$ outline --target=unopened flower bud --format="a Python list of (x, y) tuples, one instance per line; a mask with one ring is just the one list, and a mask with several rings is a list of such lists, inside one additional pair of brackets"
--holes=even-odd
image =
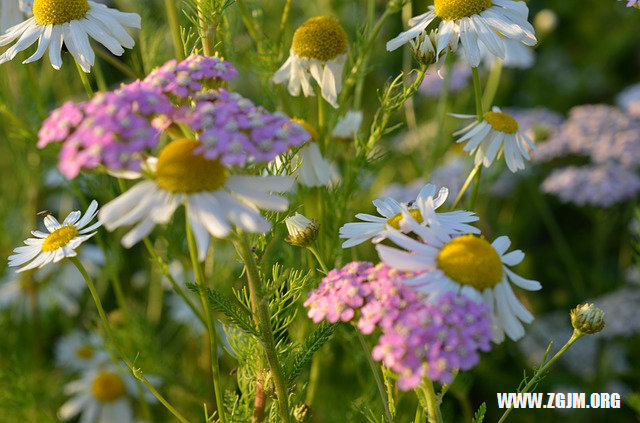
[(424, 30), (418, 37), (410, 41), (410, 49), (416, 61), (420, 64), (425, 66), (429, 66), (437, 62), (438, 58), (436, 57), (435, 40), (435, 36), (434, 32), (428, 34)]
[(351, 142), (356, 136), (362, 123), (363, 115), (360, 111), (355, 112), (353, 111), (349, 111), (338, 121), (332, 133), (332, 137), (339, 142)]
[(318, 234), (319, 228), (317, 221), (311, 220), (300, 214), (296, 213), (295, 215), (286, 219), (285, 222), (289, 235), (286, 240), (286, 241), (295, 246), (306, 247), (313, 243), (316, 239)]
[(582, 304), (571, 310), (571, 321), (573, 328), (582, 334), (592, 334), (600, 332), (604, 328), (605, 324), (603, 317), (604, 317), (604, 311), (596, 307), (592, 304)]
[(297, 405), (294, 410), (294, 418), (296, 422), (305, 422), (309, 420), (310, 414), (310, 407), (306, 404), (302, 403), (298, 405)]

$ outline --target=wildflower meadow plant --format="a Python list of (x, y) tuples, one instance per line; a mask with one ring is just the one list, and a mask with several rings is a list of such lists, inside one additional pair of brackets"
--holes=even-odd
[[(80, 0), (0, 0), (0, 171), (3, 177), (0, 246), (7, 260), (0, 287), (0, 422), (80, 421), (84, 423), (185, 422), (230, 423), (498, 421), (560, 421), (605, 419), (592, 399), (590, 410), (515, 410), (517, 403), (500, 403), (500, 393), (557, 392), (566, 380), (579, 392), (624, 393), (626, 408), (612, 407), (606, 420), (628, 422), (640, 415), (639, 363), (611, 367), (605, 338), (625, 358), (638, 352), (636, 326), (624, 322), (640, 293), (631, 280), (640, 267), (640, 174), (639, 66), (631, 49), (614, 61), (611, 55), (638, 44), (638, 1), (602, 2), (591, 15), (575, 0), (562, 5), (508, 0), (261, 2), (213, 0), (94, 1)], [(567, 366), (568, 356), (583, 345), (603, 357)], [(548, 346), (538, 367), (519, 371), (539, 350), (536, 337)], [(616, 26), (617, 38), (611, 42), (603, 22)], [(580, 365), (598, 367), (590, 372), (570, 373)], [(593, 26), (599, 37), (574, 42), (587, 35)], [(625, 306), (616, 311), (612, 299), (623, 298)], [(559, 331), (539, 335), (557, 323)], [(564, 338), (561, 347), (547, 342)]]

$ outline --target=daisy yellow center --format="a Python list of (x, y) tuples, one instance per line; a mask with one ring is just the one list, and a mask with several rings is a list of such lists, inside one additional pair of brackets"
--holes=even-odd
[(75, 352), (76, 356), (82, 359), (89, 359), (93, 357), (95, 352), (93, 347), (89, 346), (82, 346), (78, 348), (77, 348)]
[(346, 52), (348, 48), (348, 41), (346, 33), (340, 24), (336, 19), (325, 16), (311, 18), (298, 28), (294, 34), (292, 48), (298, 56), (306, 58), (316, 59), (322, 62), (327, 62)]
[(478, 14), (492, 6), (492, 0), (435, 0), (434, 6), (436, 15), (441, 19), (454, 21), (477, 14)]
[(124, 381), (118, 374), (108, 371), (101, 371), (92, 382), (91, 387), (91, 392), (95, 398), (102, 402), (111, 402), (125, 395), (126, 393)]
[(519, 128), (519, 126), (517, 122), (514, 118), (507, 114), (499, 112), (493, 112), (491, 111), (484, 114), (484, 119), (494, 130), (510, 134), (513, 134), (517, 132)]
[(47, 252), (54, 251), (65, 246), (74, 238), (79, 235), (79, 233), (76, 227), (72, 225), (67, 226), (63, 226), (50, 234), (44, 241), (42, 245), (42, 251)]
[(33, 7), (33, 13), (36, 23), (41, 26), (52, 25), (60, 25), (75, 20), (79, 20), (85, 17), (90, 8), (87, 0), (35, 0)]
[(305, 120), (297, 118), (293, 118), (292, 121), (299, 124), (300, 125), (310, 134), (313, 141), (317, 141), (319, 137), (319, 135), (315, 128)]
[(463, 285), (468, 285), (480, 290), (495, 287), (503, 278), (503, 266), (499, 255), (492, 245), (483, 238), (472, 235), (464, 235), (450, 241), (444, 245), (437, 257), (438, 267), (450, 278)]
[(206, 159), (202, 154), (194, 154), (194, 150), (201, 145), (198, 141), (190, 139), (181, 139), (170, 143), (162, 150), (158, 158), (155, 177), (156, 182), (162, 189), (174, 193), (192, 193), (218, 190), (223, 186), (227, 179), (226, 167), (217, 160)]
[[(387, 224), (398, 230), (400, 230), (400, 223), (403, 218), (403, 217), (402, 213), (399, 213), (387, 220)], [(423, 223), (423, 219), (419, 210), (415, 209), (412, 209), (408, 211), (414, 219), (419, 223)]]

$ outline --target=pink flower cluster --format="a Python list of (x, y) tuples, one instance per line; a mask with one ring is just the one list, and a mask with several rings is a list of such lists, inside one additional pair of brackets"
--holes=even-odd
[(114, 170), (140, 170), (141, 158), (140, 153), (157, 145), (162, 132), (170, 122), (170, 118), (175, 112), (175, 108), (164, 94), (156, 88), (142, 82), (136, 81), (115, 91), (97, 94), (91, 101), (76, 104), (68, 102), (58, 109), (53, 111), (40, 128), (38, 147), (43, 148), (51, 143), (59, 142), (63, 143), (59, 158), (59, 170), (70, 179), (76, 177), (82, 169), (93, 169), (101, 165)]
[(381, 333), (372, 355), (399, 375), (398, 383), (399, 389), (408, 390), (417, 387), (425, 376), (445, 384), (452, 380), (452, 372), (457, 369), (468, 370), (479, 362), (479, 351), (489, 351), (492, 334), (488, 307), (454, 293), (448, 293), (436, 298), (427, 298), (419, 295), (401, 281), (414, 275), (394, 269), (382, 263), (376, 266), (365, 262), (353, 262), (342, 268), (333, 270), (324, 278), (318, 288), (311, 292), (304, 305), (308, 308), (308, 316), (317, 323), (323, 320), (333, 323), (340, 321), (348, 322), (357, 319), (357, 326), (362, 333), (369, 334), (378, 329)]
[(182, 108), (179, 120), (198, 133), (198, 138), (203, 146), (193, 152), (203, 154), (209, 159), (217, 159), (228, 165), (244, 165), (251, 162), (268, 162), (290, 149), (310, 140), (311, 136), (302, 126), (292, 121), (283, 113), (271, 113), (238, 94), (224, 89), (220, 89), (195, 96), (195, 106)]
[(193, 55), (180, 62), (173, 60), (155, 70), (144, 80), (125, 85), (116, 91), (99, 94), (90, 101), (77, 104), (69, 102), (51, 113), (40, 130), (38, 146), (42, 148), (51, 143), (63, 143), (59, 158), (59, 170), (70, 179), (76, 177), (82, 169), (93, 169), (103, 166), (112, 171), (138, 171), (149, 150), (158, 146), (163, 132), (172, 124), (181, 123), (188, 125), (196, 134), (203, 147), (195, 152), (202, 153), (209, 159), (217, 159), (227, 165), (245, 165), (252, 162), (269, 162), (292, 147), (300, 146), (311, 138), (305, 129), (281, 113), (271, 113), (238, 94), (219, 88), (220, 82), (230, 80), (238, 74), (233, 66), (219, 58)]
[(218, 57), (210, 57), (193, 54), (180, 62), (174, 59), (169, 61), (160, 67), (154, 70), (146, 77), (144, 81), (179, 99), (184, 99), (193, 95), (205, 89), (218, 88), (220, 81), (230, 81), (236, 77), (238, 73), (236, 69), (229, 63)]

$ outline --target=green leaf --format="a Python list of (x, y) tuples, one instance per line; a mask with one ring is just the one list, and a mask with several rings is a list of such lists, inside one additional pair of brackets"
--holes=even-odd
[(289, 371), (287, 373), (287, 379), (291, 385), (295, 380), (304, 367), (310, 363), (314, 353), (318, 351), (329, 339), (335, 330), (335, 325), (331, 325), (327, 323), (323, 323), (308, 337), (293, 358)]
[(472, 418), (472, 423), (482, 423), (484, 420), (485, 415), (486, 411), (486, 403), (483, 402), (478, 409), (474, 415), (473, 420)]

